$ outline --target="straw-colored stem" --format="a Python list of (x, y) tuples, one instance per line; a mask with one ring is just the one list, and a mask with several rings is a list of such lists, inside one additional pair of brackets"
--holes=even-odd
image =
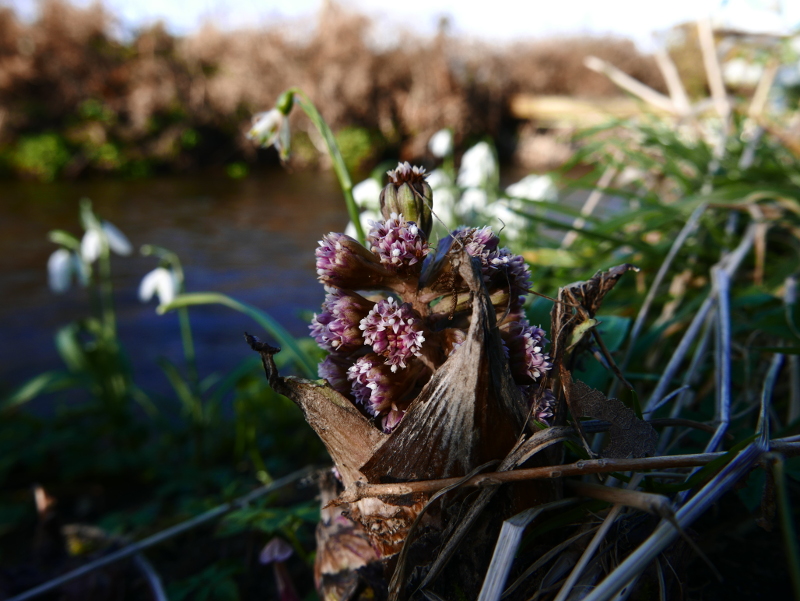
[(651, 105), (657, 109), (670, 114), (676, 114), (677, 112), (673, 102), (666, 96), (631, 77), (616, 67), (605, 61), (594, 56), (589, 56), (584, 59), (584, 65), (588, 68), (596, 72), (607, 76), (611, 81), (624, 90), (638, 97)]
[(609, 166), (603, 173), (598, 181), (596, 186), (592, 191), (580, 211), (581, 217), (576, 218), (573, 222), (572, 227), (574, 228), (567, 232), (561, 243), (561, 249), (567, 249), (572, 245), (579, 235), (578, 231), (584, 228), (586, 224), (584, 217), (591, 215), (594, 211), (603, 197), (603, 190), (609, 186), (612, 182), (617, 173), (617, 169), (613, 166)]
[(699, 40), (705, 69), (709, 86), (716, 110), (719, 115), (723, 120), (727, 120), (731, 107), (725, 89), (724, 81), (716, 49), (713, 34), (713, 30), (710, 21), (706, 19), (700, 19), (697, 24)]
[(691, 111), (691, 105), (676, 66), (669, 55), (664, 48), (660, 47), (655, 54), (656, 62), (666, 83), (674, 107), (676, 111), (681, 117), (685, 117), (689, 115)]
[[(678, 253), (688, 238), (695, 230), (701, 218), (707, 207), (706, 203), (701, 203), (693, 212), (679, 233), (672, 245), (666, 257), (662, 263), (640, 309), (630, 333), (626, 353), (620, 365), (620, 370), (624, 373), (633, 354), (634, 347), (642, 330), (651, 307), (659, 290), (660, 286)], [(614, 380), (608, 394), (609, 399), (614, 396), (619, 382)]]

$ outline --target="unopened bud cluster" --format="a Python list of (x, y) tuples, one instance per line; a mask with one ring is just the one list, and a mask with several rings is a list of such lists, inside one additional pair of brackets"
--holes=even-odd
[(500, 239), (488, 228), (458, 228), (433, 249), (427, 240), (432, 228), (432, 194), (423, 169), (405, 163), (389, 173), (390, 182), (381, 194), (382, 221), (372, 221), (366, 247), (345, 234), (331, 233), (323, 237), (316, 251), (316, 273), (328, 292), (320, 313), (315, 315), (310, 327), (313, 338), (331, 354), (319, 365), (319, 375), (358, 406), (388, 433), (403, 419), (404, 412), (433, 374), (465, 339), (471, 316), (469, 290), (451, 260), (450, 249), (463, 250), (480, 260), (483, 277), (491, 299), (514, 381), (533, 403), (533, 417), (545, 422), (551, 417), (554, 400), (551, 392), (540, 390), (540, 379), (552, 366), (544, 348), (548, 342), (542, 329), (528, 324), (523, 311), (523, 300), (530, 287), (530, 271), (522, 258), (499, 246)]

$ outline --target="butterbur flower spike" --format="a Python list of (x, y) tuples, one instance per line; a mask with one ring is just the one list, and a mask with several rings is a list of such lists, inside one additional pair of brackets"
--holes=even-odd
[(311, 333), (320, 347), (330, 351), (354, 350), (359, 347), (364, 345), (364, 340), (359, 326), (361, 321), (375, 304), (354, 293), (349, 293), (334, 289), (327, 295), (321, 314), (315, 314), (310, 325)]
[(348, 235), (337, 233), (329, 233), (319, 242), (319, 246), (316, 250), (316, 269), (319, 281), (328, 286), (353, 290), (388, 287), (397, 278), (382, 266), (378, 257)]
[[(521, 300), (530, 287), (530, 273), (521, 257), (500, 246), (500, 238), (489, 228), (459, 228), (438, 244), (433, 258), (428, 244), (432, 195), (423, 169), (403, 163), (389, 173), (390, 182), (381, 193), (382, 220), (372, 221), (366, 248), (346, 234), (331, 233), (324, 236), (316, 250), (316, 272), (328, 293), (310, 328), (313, 338), (329, 353), (317, 370), (326, 383), (278, 376), (271, 351), (257, 344), (272, 388), (296, 402), (329, 451), (346, 491), (354, 491), (359, 483), (399, 482), (462, 476), (486, 461), (504, 460), (525, 430), (531, 410), (539, 422), (553, 418), (554, 399), (544, 393), (550, 364), (544, 331), (525, 322)], [(423, 495), (398, 502), (371, 497), (349, 503), (342, 518), (368, 538), (379, 560), (399, 552), (410, 526), (429, 497)], [(329, 582), (335, 581), (332, 564), (320, 554), (317, 567)], [(537, 483), (536, 502), (552, 501), (552, 485)], [(443, 513), (432, 516), (432, 524), (447, 520)], [(328, 538), (327, 551), (335, 548)]]

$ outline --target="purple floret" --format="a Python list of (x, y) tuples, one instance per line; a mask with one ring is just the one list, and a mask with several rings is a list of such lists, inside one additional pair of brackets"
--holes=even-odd
[(424, 234), (414, 222), (404, 221), (402, 216), (392, 212), (390, 219), (383, 221), (370, 221), (372, 227), (367, 238), (373, 252), (377, 254), (382, 265), (392, 270), (399, 271), (407, 270), (413, 266), (420, 267), (422, 261), (429, 251), (428, 245)]
[(335, 289), (331, 289), (324, 301), (321, 314), (315, 314), (309, 327), (312, 335), (320, 347), (330, 351), (335, 350), (341, 351), (354, 350), (365, 343), (359, 326), (360, 322), (368, 313), (374, 304), (357, 294)]
[(421, 355), (421, 346), (425, 340), (422, 322), (409, 302), (397, 305), (392, 297), (376, 304), (366, 317), (361, 322), (360, 327), (363, 332), (365, 343), (372, 346), (373, 350), (378, 354), (386, 357), (386, 364), (391, 366), (391, 371), (395, 372), (398, 368), (405, 368), (412, 357)]
[(391, 407), (390, 394), (392, 387), (392, 375), (388, 366), (376, 354), (372, 353), (358, 359), (347, 371), (347, 378), (351, 385), (352, 393), (357, 403), (361, 404), (370, 414), (376, 416)]
[(529, 384), (538, 380), (546, 372), (550, 370), (552, 366), (549, 355), (544, 352), (543, 348), (549, 342), (545, 337), (545, 332), (542, 328), (529, 325), (523, 322), (515, 322), (508, 325), (506, 341), (509, 349), (509, 361), (513, 377), (518, 384)]

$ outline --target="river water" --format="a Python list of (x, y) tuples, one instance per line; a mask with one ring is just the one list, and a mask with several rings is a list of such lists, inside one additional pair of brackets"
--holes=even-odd
[[(137, 250), (131, 257), (113, 257), (112, 264), (120, 338), (131, 357), (136, 382), (147, 391), (169, 392), (169, 386), (156, 361), (161, 355), (180, 362), (182, 354), (176, 313), (158, 317), (154, 301), (146, 305), (137, 300), (140, 278), (157, 265), (156, 259), (139, 255), (138, 248), (147, 243), (163, 246), (179, 254), (184, 265), (188, 292), (219, 291), (266, 311), (296, 335), (307, 334), (307, 313), (318, 309), (325, 294), (314, 271), (314, 248), (323, 233), (343, 230), (348, 218), (340, 191), (331, 174), (307, 173), (292, 174), (275, 170), (239, 180), (211, 176), (173, 177), (154, 180), (70, 182), (49, 184), (14, 182), (2, 184), (0, 207), (0, 394), (45, 370), (63, 367), (52, 340), (56, 329), (90, 313), (87, 291), (76, 286), (63, 295), (55, 295), (47, 287), (46, 262), (56, 246), (47, 240), (48, 231), (59, 228), (81, 236), (78, 209), (80, 198), (90, 197), (97, 214), (122, 229)], [(224, 372), (252, 355), (242, 338), (244, 329), (258, 334), (260, 328), (246, 317), (222, 306), (192, 307), (191, 315), (201, 377), (215, 371)]]
[[(64, 367), (54, 347), (53, 336), (58, 328), (90, 314), (88, 291), (77, 286), (62, 295), (54, 295), (47, 286), (46, 260), (57, 247), (46, 238), (49, 230), (62, 229), (81, 237), (78, 209), (81, 198), (91, 198), (96, 213), (122, 230), (137, 249), (132, 256), (111, 259), (120, 339), (131, 358), (135, 382), (146, 391), (172, 395), (166, 378), (157, 363), (162, 356), (182, 364), (182, 350), (177, 314), (156, 315), (156, 300), (143, 305), (136, 294), (142, 277), (158, 265), (156, 258), (140, 256), (138, 249), (144, 244), (160, 245), (177, 253), (183, 262), (188, 292), (221, 292), (268, 312), (296, 336), (307, 335), (310, 313), (319, 309), (325, 292), (316, 279), (313, 253), (322, 234), (343, 230), (349, 220), (341, 193), (332, 173), (308, 172), (290, 173), (277, 169), (234, 180), (222, 176), (200, 175), (129, 181), (120, 180), (43, 183), (5, 182), (0, 191), (0, 396), (42, 371)], [(244, 330), (264, 334), (250, 318), (219, 305), (190, 308), (200, 375), (224, 373), (253, 355), (241, 337)], [(586, 198), (584, 191), (561, 198), (564, 203), (579, 207)], [(525, 174), (512, 171), (502, 174), (507, 185)]]

